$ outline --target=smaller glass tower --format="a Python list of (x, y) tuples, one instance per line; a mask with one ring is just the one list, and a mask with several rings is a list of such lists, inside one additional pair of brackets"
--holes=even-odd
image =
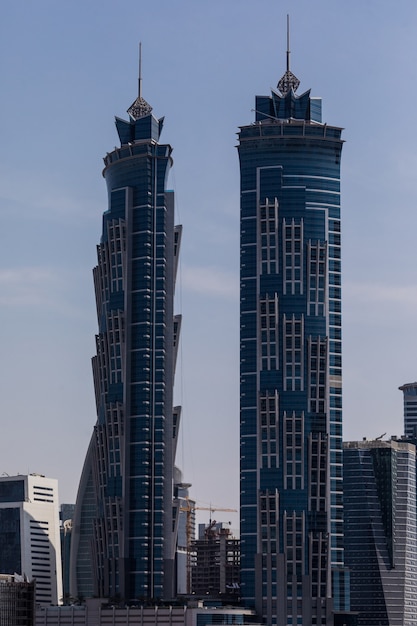
[(404, 414), (404, 436), (416, 439), (417, 437), (417, 382), (402, 385), (399, 389), (403, 392)]
[(344, 443), (343, 457), (344, 465), (345, 561), (351, 572), (351, 609), (358, 612), (358, 626), (389, 626), (395, 624), (410, 626), (416, 624), (417, 606), (416, 592), (417, 584), (416, 486), (416, 449), (413, 443), (393, 439), (389, 441), (376, 440)]

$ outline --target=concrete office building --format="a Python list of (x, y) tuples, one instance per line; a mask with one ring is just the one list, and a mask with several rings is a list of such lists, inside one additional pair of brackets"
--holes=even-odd
[(175, 594), (175, 519), (179, 512), (179, 505), (173, 506), (174, 459), (181, 409), (173, 407), (173, 387), (176, 353), (181, 320), (173, 314), (174, 287), (181, 233), (181, 227), (174, 227), (174, 194), (167, 189), (167, 179), (172, 163), (172, 146), (159, 142), (164, 120), (154, 118), (151, 106), (142, 98), (140, 77), (138, 96), (128, 111), (129, 121), (117, 118), (115, 123), (121, 145), (105, 155), (103, 173), (108, 189), (108, 207), (104, 213), (101, 239), (97, 248), (98, 264), (94, 271), (98, 323), (97, 352), (93, 364), (97, 411), (97, 419), (81, 478), (72, 530), (71, 596), (121, 597), (126, 600), (172, 598)]
[(241, 179), (241, 432), (241, 595), (247, 606), (254, 606), (268, 625), (334, 624), (349, 606), (349, 583), (343, 556), (341, 321), (340, 189), (341, 128), (322, 123), (321, 99), (312, 97), (308, 91), (296, 96), (299, 81), (290, 70), (287, 52), (287, 70), (270, 96), (256, 96), (255, 123), (240, 128), (238, 145)]
[(416, 624), (417, 606), (416, 464), (416, 446), (406, 441), (393, 439), (389, 441), (376, 440), (372, 441), (346, 442), (343, 449), (344, 469), (345, 561), (351, 572), (351, 609), (358, 612), (358, 626), (410, 626)]
[(60, 540), (58, 494), (58, 481), (35, 473), (30, 475), (4, 476), (0, 477), (0, 574), (18, 574), (30, 580), (36, 579), (36, 603), (41, 605), (58, 604), (62, 599), (62, 582)]

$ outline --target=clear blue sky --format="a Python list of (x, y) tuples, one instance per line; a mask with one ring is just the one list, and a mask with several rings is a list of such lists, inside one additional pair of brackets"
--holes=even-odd
[(90, 359), (95, 350), (96, 317), (91, 273), (107, 200), (101, 158), (118, 143), (113, 116), (127, 117), (126, 110), (137, 94), (138, 41), (143, 41), (143, 93), (157, 116), (166, 116), (162, 140), (173, 145), (175, 166), (169, 183), (176, 193), (178, 222), (184, 225), (181, 272), (176, 309), (184, 315), (181, 360), (178, 367), (176, 401), (185, 406), (178, 462), (184, 468), (184, 479), (193, 483), (192, 494), (200, 503), (238, 508), (238, 349), (239, 183), (236, 138), (237, 127), (253, 121), (254, 94), (268, 94), (285, 70), (286, 13), (291, 13), (291, 68), (301, 81), (299, 93), (309, 88), (323, 98), (324, 121), (346, 128), (342, 169), (344, 341), (344, 439), (402, 433), (402, 398), (397, 386), (417, 379), (416, 357), (417, 275), (416, 231), (417, 227), (417, 128), (414, 118), (417, 99), (417, 3), (413, 0), (390, 1), (294, 0), (151, 0), (36, 0), (2, 0), (0, 25), (1, 77), (0, 124), (1, 156), (0, 181), (0, 360), (0, 473), (40, 472), (60, 480), (61, 501), (73, 501), (95, 415)]

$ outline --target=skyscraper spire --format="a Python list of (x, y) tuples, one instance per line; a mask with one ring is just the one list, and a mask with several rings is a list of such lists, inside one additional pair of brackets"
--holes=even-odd
[(290, 70), (290, 53), (289, 34), (289, 14), (287, 14), (287, 50), (286, 54), (287, 62), (286, 71), (289, 72)]
[(286, 63), (286, 71), (278, 83), (277, 86), (283, 96), (284, 96), (292, 89), (295, 93), (300, 83), (300, 82), (295, 75), (291, 72), (290, 67), (290, 47), (289, 43), (290, 39), (289, 16), (287, 13), (287, 40)]
[(141, 98), (142, 94), (142, 45), (140, 41), (139, 46), (139, 67), (138, 86), (138, 97)]
[(140, 41), (139, 46), (139, 66), (138, 89), (138, 96), (131, 106), (129, 108), (127, 112), (131, 118), (135, 121), (140, 118), (150, 114), (152, 112), (152, 108), (149, 104), (142, 96), (142, 47)]

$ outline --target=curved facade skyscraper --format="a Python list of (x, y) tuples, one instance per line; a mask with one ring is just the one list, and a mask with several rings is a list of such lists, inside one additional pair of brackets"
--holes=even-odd
[(154, 117), (150, 105), (142, 98), (139, 78), (139, 96), (128, 110), (129, 120), (115, 119), (121, 146), (106, 154), (103, 174), (108, 188), (108, 207), (104, 214), (101, 240), (97, 247), (98, 263), (94, 275), (98, 322), (97, 353), (93, 360), (97, 418), (80, 484), (73, 529), (71, 591), (74, 596), (120, 597), (126, 600), (172, 598), (174, 594), (175, 519), (180, 507), (173, 507), (174, 458), (180, 413), (179, 407), (173, 407), (173, 384), (180, 317), (174, 317), (173, 305), (175, 277), (182, 228), (174, 226), (174, 195), (167, 188), (167, 178), (172, 163), (171, 146), (159, 142), (163, 121)]
[(346, 609), (349, 603), (348, 576), (344, 568), (342, 516), (342, 426), (340, 206), (340, 163), (342, 147), (341, 128), (322, 123), (320, 98), (312, 98), (309, 91), (296, 96), (299, 81), (290, 70), (288, 62), (286, 72), (270, 96), (256, 96), (256, 122), (240, 129), (238, 146), (241, 176), (241, 557), (241, 594), (246, 604), (254, 606), (267, 624), (333, 624), (337, 613)]

